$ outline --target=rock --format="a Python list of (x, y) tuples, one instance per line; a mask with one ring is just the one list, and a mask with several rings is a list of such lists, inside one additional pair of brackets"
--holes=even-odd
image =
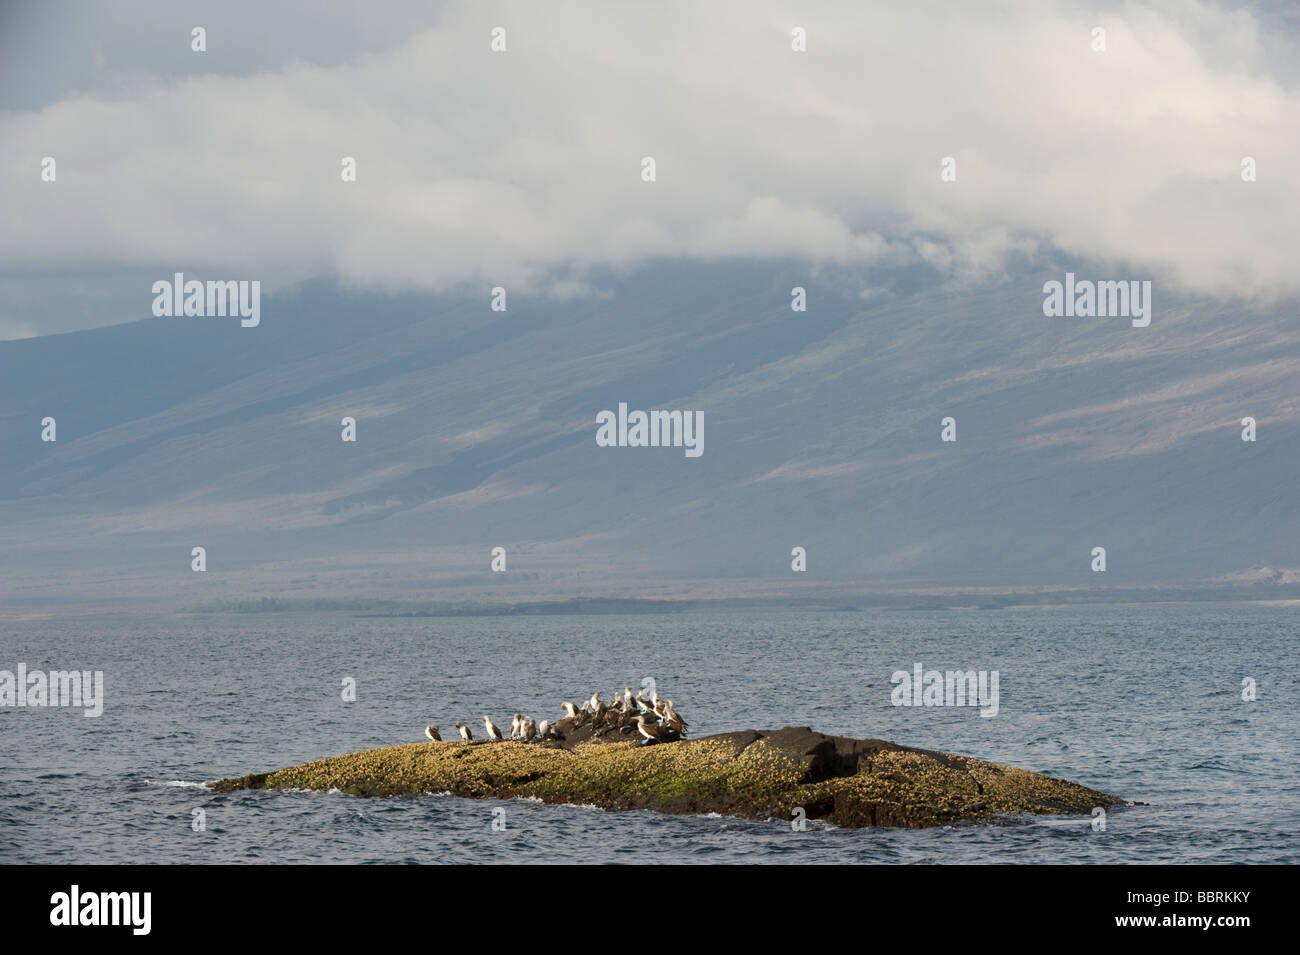
[(1020, 813), (1089, 813), (1093, 807), (1116, 805), (1121, 799), (1074, 783), (970, 757), (906, 747), (882, 740), (829, 736), (801, 726), (772, 731), (748, 730), (683, 741), (641, 746), (633, 736), (612, 730), (593, 739), (590, 726), (565, 727), (564, 738), (542, 742), (422, 742), (362, 751), (265, 774), (256, 774), (210, 784), (219, 792), (253, 788), (338, 789), (361, 797), (443, 792), (466, 797), (534, 797), (550, 803), (592, 804), (610, 810), (649, 809), (672, 813), (718, 813), (765, 819), (790, 819), (795, 809), (844, 827), (891, 826), (918, 828)]
[[(552, 729), (553, 738), (540, 741), (540, 745), (571, 750), (584, 743), (610, 743), (630, 741), (640, 742), (642, 738), (633, 724), (620, 730), (612, 726), (603, 726), (598, 730), (594, 730), (591, 721), (575, 726), (575, 721), (570, 718), (563, 718)], [(680, 735), (664, 726), (660, 731), (672, 737), (673, 742), (680, 740)]]
[(261, 789), (266, 788), (267, 773), (249, 774), (243, 777), (234, 779), (224, 779), (207, 785), (218, 792), (228, 792), (243, 789)]

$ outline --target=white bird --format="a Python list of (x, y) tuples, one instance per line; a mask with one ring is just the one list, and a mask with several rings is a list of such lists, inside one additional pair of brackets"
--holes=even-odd
[(428, 725), (425, 729), (425, 736), (432, 741), (441, 741), (441, 737), (439, 733), (439, 727), (436, 725)]
[(491, 720), (490, 716), (484, 715), (482, 718), (484, 722), (487, 735), (489, 739), (500, 741), (503, 739), (502, 735), (500, 731)]
[(455, 724), (459, 731), (462, 740), (468, 742), (473, 740), (472, 734), (468, 726), (460, 722), (456, 722)]
[(588, 701), (589, 708), (594, 712), (600, 705), (599, 692), (596, 690)]
[(630, 686), (625, 686), (622, 697), (623, 707), (624, 711), (631, 712), (633, 705), (633, 698)]
[(539, 738), (545, 738), (550, 731), (551, 725), (548, 720), (542, 719), (537, 726), (537, 730)]
[(578, 712), (573, 702), (566, 701), (561, 704), (568, 718), (576, 718)]
[(520, 713), (513, 714), (509, 737), (513, 739), (522, 734), (522, 729), (524, 717)]

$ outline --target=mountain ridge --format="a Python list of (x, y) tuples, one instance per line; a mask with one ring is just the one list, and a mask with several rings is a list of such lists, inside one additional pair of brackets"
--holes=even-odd
[[(141, 598), (175, 606), (267, 595), (511, 602), (581, 596), (692, 598), (764, 591), (1089, 587), (1199, 589), (1252, 580), (1285, 584), (1299, 567), (1294, 479), (1300, 458), (1300, 333), (1286, 306), (1247, 312), (1212, 301), (1165, 300), (1157, 283), (1152, 326), (1132, 329), (1126, 319), (1052, 319), (1042, 315), (1042, 272), (975, 289), (927, 288), (913, 275), (876, 278), (866, 297), (861, 276), (830, 271), (813, 278), (797, 264), (664, 264), (608, 280), (604, 293), (562, 302), (514, 293), (504, 314), (480, 300), (345, 290), (321, 281), (264, 299), (262, 326), (244, 330), (235, 319), (159, 319), (0, 344), (0, 522), (7, 529), (0, 550), (6, 600), (35, 607), (75, 595), (93, 601)], [(595, 414), (624, 400), (633, 408), (698, 408), (708, 421), (704, 455), (690, 460), (679, 449), (597, 448)], [(790, 288), (808, 288), (808, 313), (790, 311)], [(207, 547), (208, 572), (190, 572), (191, 547)], [(339, 440), (343, 415), (358, 419), (357, 443)], [(40, 419), (56, 417), (58, 442), (40, 442)], [(791, 573), (791, 548), (806, 547), (808, 573)], [(1107, 573), (1090, 571), (1092, 547), (1107, 547)], [(491, 573), (489, 550), (506, 547), (507, 572)], [(1257, 418), (1258, 441), (1242, 442), (1240, 418)], [(957, 441), (941, 442), (941, 418), (956, 418)]]

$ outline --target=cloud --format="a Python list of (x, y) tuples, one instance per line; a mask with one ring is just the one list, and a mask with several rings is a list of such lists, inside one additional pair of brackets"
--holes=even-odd
[(770, 481), (792, 483), (822, 479), (835, 479), (867, 470), (869, 466), (860, 462), (847, 462), (817, 465), (789, 462), (772, 469), (746, 483), (760, 483)]
[[(262, 280), (269, 291), (321, 274), (375, 289), (534, 288), (545, 294), (582, 295), (592, 271), (662, 259), (786, 258), (868, 267), (923, 262), (959, 280), (998, 274), (1013, 255), (1039, 255), (1067, 267), (1086, 261), (1193, 292), (1265, 300), (1297, 293), (1293, 228), (1300, 213), (1300, 93), (1274, 68), (1283, 47), (1249, 14), (1196, 3), (1096, 11), (1062, 3), (919, 5), (884, 10), (686, 2), (661, 5), (449, 5), (436, 26), (373, 55), (320, 67), (297, 61), (272, 72), (135, 81), (127, 91), (70, 96), (37, 110), (1, 113), (0, 260), (8, 271), (151, 268)], [(506, 27), (508, 52), (490, 52), (489, 31)], [(340, 182), (342, 157), (357, 158), (358, 182)], [(57, 183), (39, 181), (43, 156), (58, 160)], [(790, 29), (807, 28), (808, 52), (791, 52)], [(957, 159), (957, 182), (940, 182), (940, 160)], [(1240, 180), (1243, 156), (1257, 159), (1259, 180)], [(656, 158), (658, 181), (640, 180), (642, 157)], [(1091, 29), (1107, 29), (1107, 51), (1091, 50)], [(220, 41), (203, 57), (221, 69)]]
[(0, 341), (21, 339), (34, 337), (39, 334), (35, 327), (25, 322), (13, 321), (0, 318)]

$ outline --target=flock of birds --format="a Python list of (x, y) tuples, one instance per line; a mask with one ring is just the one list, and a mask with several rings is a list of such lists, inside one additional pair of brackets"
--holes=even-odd
[[(683, 738), (688, 725), (669, 699), (659, 700), (656, 690), (648, 699), (642, 691), (634, 697), (630, 687), (625, 687), (621, 695), (616, 692), (612, 701), (608, 703), (600, 699), (601, 694), (596, 692), (579, 707), (569, 700), (560, 704), (566, 715), (553, 723), (547, 720), (536, 721), (520, 713), (514, 713), (507, 738), (488, 715), (482, 717), (488, 742), (510, 738), (529, 742), (564, 738), (567, 732), (590, 723), (593, 736), (601, 736), (611, 732), (627, 733), (634, 728), (642, 738), (642, 745)], [(469, 726), (461, 722), (455, 722), (456, 727), (463, 742), (472, 742), (474, 738)], [(424, 734), (431, 741), (442, 741), (438, 725), (428, 725)]]

